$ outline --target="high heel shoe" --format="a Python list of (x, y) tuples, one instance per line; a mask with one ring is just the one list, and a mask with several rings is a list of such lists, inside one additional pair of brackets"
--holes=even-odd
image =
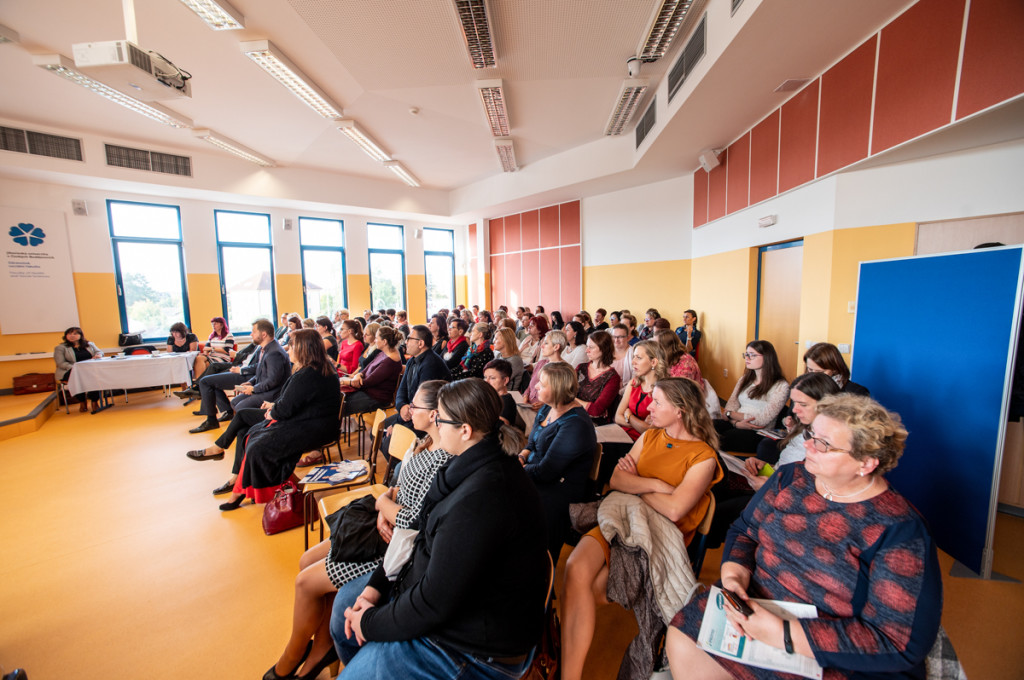
[(313, 668), (309, 673), (297, 677), (297, 680), (314, 680), (325, 668), (338, 661), (337, 649), (332, 645), (329, 650)]
[(222, 511), (232, 511), (238, 509), (246, 499), (246, 495), (241, 495), (233, 501), (221, 504), (218, 508)]
[(295, 667), (290, 672), (283, 676), (277, 674), (276, 669), (276, 664), (272, 666), (263, 676), (263, 680), (287, 680), (295, 678), (295, 674), (306, 660), (312, 649), (313, 644), (310, 640), (303, 655)]

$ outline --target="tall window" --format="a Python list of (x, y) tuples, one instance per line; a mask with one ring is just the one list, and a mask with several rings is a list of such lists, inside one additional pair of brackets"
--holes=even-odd
[(304, 300), (307, 317), (314, 318), (321, 315), (333, 318), (333, 312), (347, 306), (347, 295), (343, 221), (337, 220), (299, 217), (299, 221)]
[(231, 330), (234, 335), (247, 335), (251, 330), (251, 323), (261, 317), (276, 322), (276, 305), (274, 293), (274, 279), (270, 233), (270, 217), (266, 214), (217, 210), (215, 214), (221, 289), (222, 305)]
[(454, 232), (447, 229), (425, 228), (423, 232), (427, 314), (428, 318), (442, 308), (453, 309), (455, 305), (455, 277)]
[(124, 333), (142, 333), (144, 340), (165, 340), (172, 324), (181, 321), (190, 326), (183, 262), (180, 212), (177, 206), (107, 200), (107, 207), (113, 250), (121, 328)]
[(404, 246), (404, 230), (402, 226), (375, 224), (367, 224), (368, 236), (371, 296), (371, 305), (374, 310), (391, 308), (404, 309), (406, 305)]

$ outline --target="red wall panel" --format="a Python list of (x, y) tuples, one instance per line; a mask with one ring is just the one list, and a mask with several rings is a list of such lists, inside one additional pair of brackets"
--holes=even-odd
[(553, 247), (559, 245), (559, 206), (555, 205), (539, 209), (540, 247)]
[(782, 106), (779, 148), (779, 192), (781, 193), (814, 179), (819, 90), (820, 80), (815, 80)]
[(709, 185), (708, 174), (701, 168), (699, 168), (693, 173), (694, 193), (693, 225), (695, 228), (707, 224), (708, 218), (708, 189)]
[(505, 288), (504, 303), (510, 306), (518, 306), (523, 304), (522, 269), (522, 254), (517, 252), (505, 255)]
[(503, 218), (489, 219), (489, 249), (490, 254), (495, 254), (504, 252), (504, 243)]
[(509, 304), (505, 301), (506, 293), (504, 271), (504, 255), (491, 256), (490, 260), (492, 293), (492, 298), (491, 309), (497, 309), (500, 304)]
[(580, 246), (570, 246), (559, 249), (561, 274), (560, 278), (561, 286), (561, 301), (559, 309), (566, 320), (579, 311), (582, 307), (581, 280), (582, 275), (580, 250)]
[(881, 30), (872, 143), (872, 153), (877, 153), (935, 129), (950, 122), (965, 4), (965, 0), (922, 0)]
[(750, 136), (749, 132), (732, 144), (728, 150), (728, 162), (727, 175), (728, 179), (727, 202), (727, 213), (733, 213), (748, 206), (750, 151)]
[(957, 115), (959, 119), (1024, 92), (1024, 3), (1019, 0), (972, 0), (969, 11), (968, 24), (962, 65)]
[(708, 220), (712, 221), (723, 217), (726, 213), (727, 176), (728, 168), (728, 158), (725, 152), (719, 155), (720, 165), (714, 168), (709, 174)]
[(540, 275), (539, 271), (540, 261), (539, 251), (534, 250), (522, 252), (522, 261), (521, 265), (522, 273), (522, 299), (525, 304), (534, 306), (541, 304), (540, 285)]
[(521, 251), (521, 236), (520, 215), (516, 214), (504, 217), (504, 231), (505, 245), (504, 252), (508, 253), (513, 252)]
[(751, 145), (749, 202), (752, 204), (775, 196), (778, 192), (777, 188), (778, 172), (779, 111), (778, 109), (751, 130)]
[(521, 213), (522, 249), (524, 250), (535, 249), (539, 247), (539, 214), (537, 210)]
[(875, 35), (830, 69), (821, 78), (821, 102), (819, 128), (817, 176), (823, 176), (865, 158), (868, 154), (871, 119), (871, 107), (877, 38)]
[(560, 237), (559, 241), (560, 245), (578, 244), (581, 242), (580, 233), (580, 204), (579, 200), (559, 205), (560, 221)]
[(540, 301), (547, 311), (560, 310), (560, 296), (561, 292), (560, 277), (560, 258), (558, 249), (539, 250), (540, 284)]

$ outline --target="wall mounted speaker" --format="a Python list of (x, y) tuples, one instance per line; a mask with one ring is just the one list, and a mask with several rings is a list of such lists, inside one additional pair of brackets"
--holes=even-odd
[(702, 168), (707, 172), (709, 172), (720, 164), (717, 153), (712, 149), (705, 149), (700, 154), (698, 158)]

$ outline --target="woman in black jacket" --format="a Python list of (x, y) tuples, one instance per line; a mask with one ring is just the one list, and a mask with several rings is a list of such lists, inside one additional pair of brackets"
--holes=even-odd
[(522, 449), (522, 434), (499, 421), (501, 403), (495, 391), (481, 379), (469, 378), (446, 385), (439, 393), (438, 424), (442, 447), (455, 456), (437, 475), (421, 509), (420, 526), (411, 558), (392, 585), (380, 569), (370, 576), (366, 589), (357, 590), (367, 579), (352, 580), (337, 595), (330, 628), (342, 659), (346, 661), (345, 678), (376, 677), (377, 668), (386, 668), (393, 677), (410, 676), (428, 667), (433, 678), (479, 677), (492, 678), (520, 677), (528, 665), (542, 629), (550, 566), (546, 552), (539, 496), (514, 455)]
[[(327, 356), (320, 334), (311, 328), (291, 332), (288, 350), (294, 368), (276, 401), (262, 403), (263, 420), (253, 423), (243, 440), (244, 452), (240, 474), (235, 481), (231, 500), (219, 506), (223, 511), (235, 510), (248, 497), (260, 504), (272, 499), (278, 487), (290, 478), (301, 455), (337, 437), (339, 430), (340, 391), (337, 375)], [(243, 412), (258, 409), (244, 409), (235, 416), (240, 417)]]

